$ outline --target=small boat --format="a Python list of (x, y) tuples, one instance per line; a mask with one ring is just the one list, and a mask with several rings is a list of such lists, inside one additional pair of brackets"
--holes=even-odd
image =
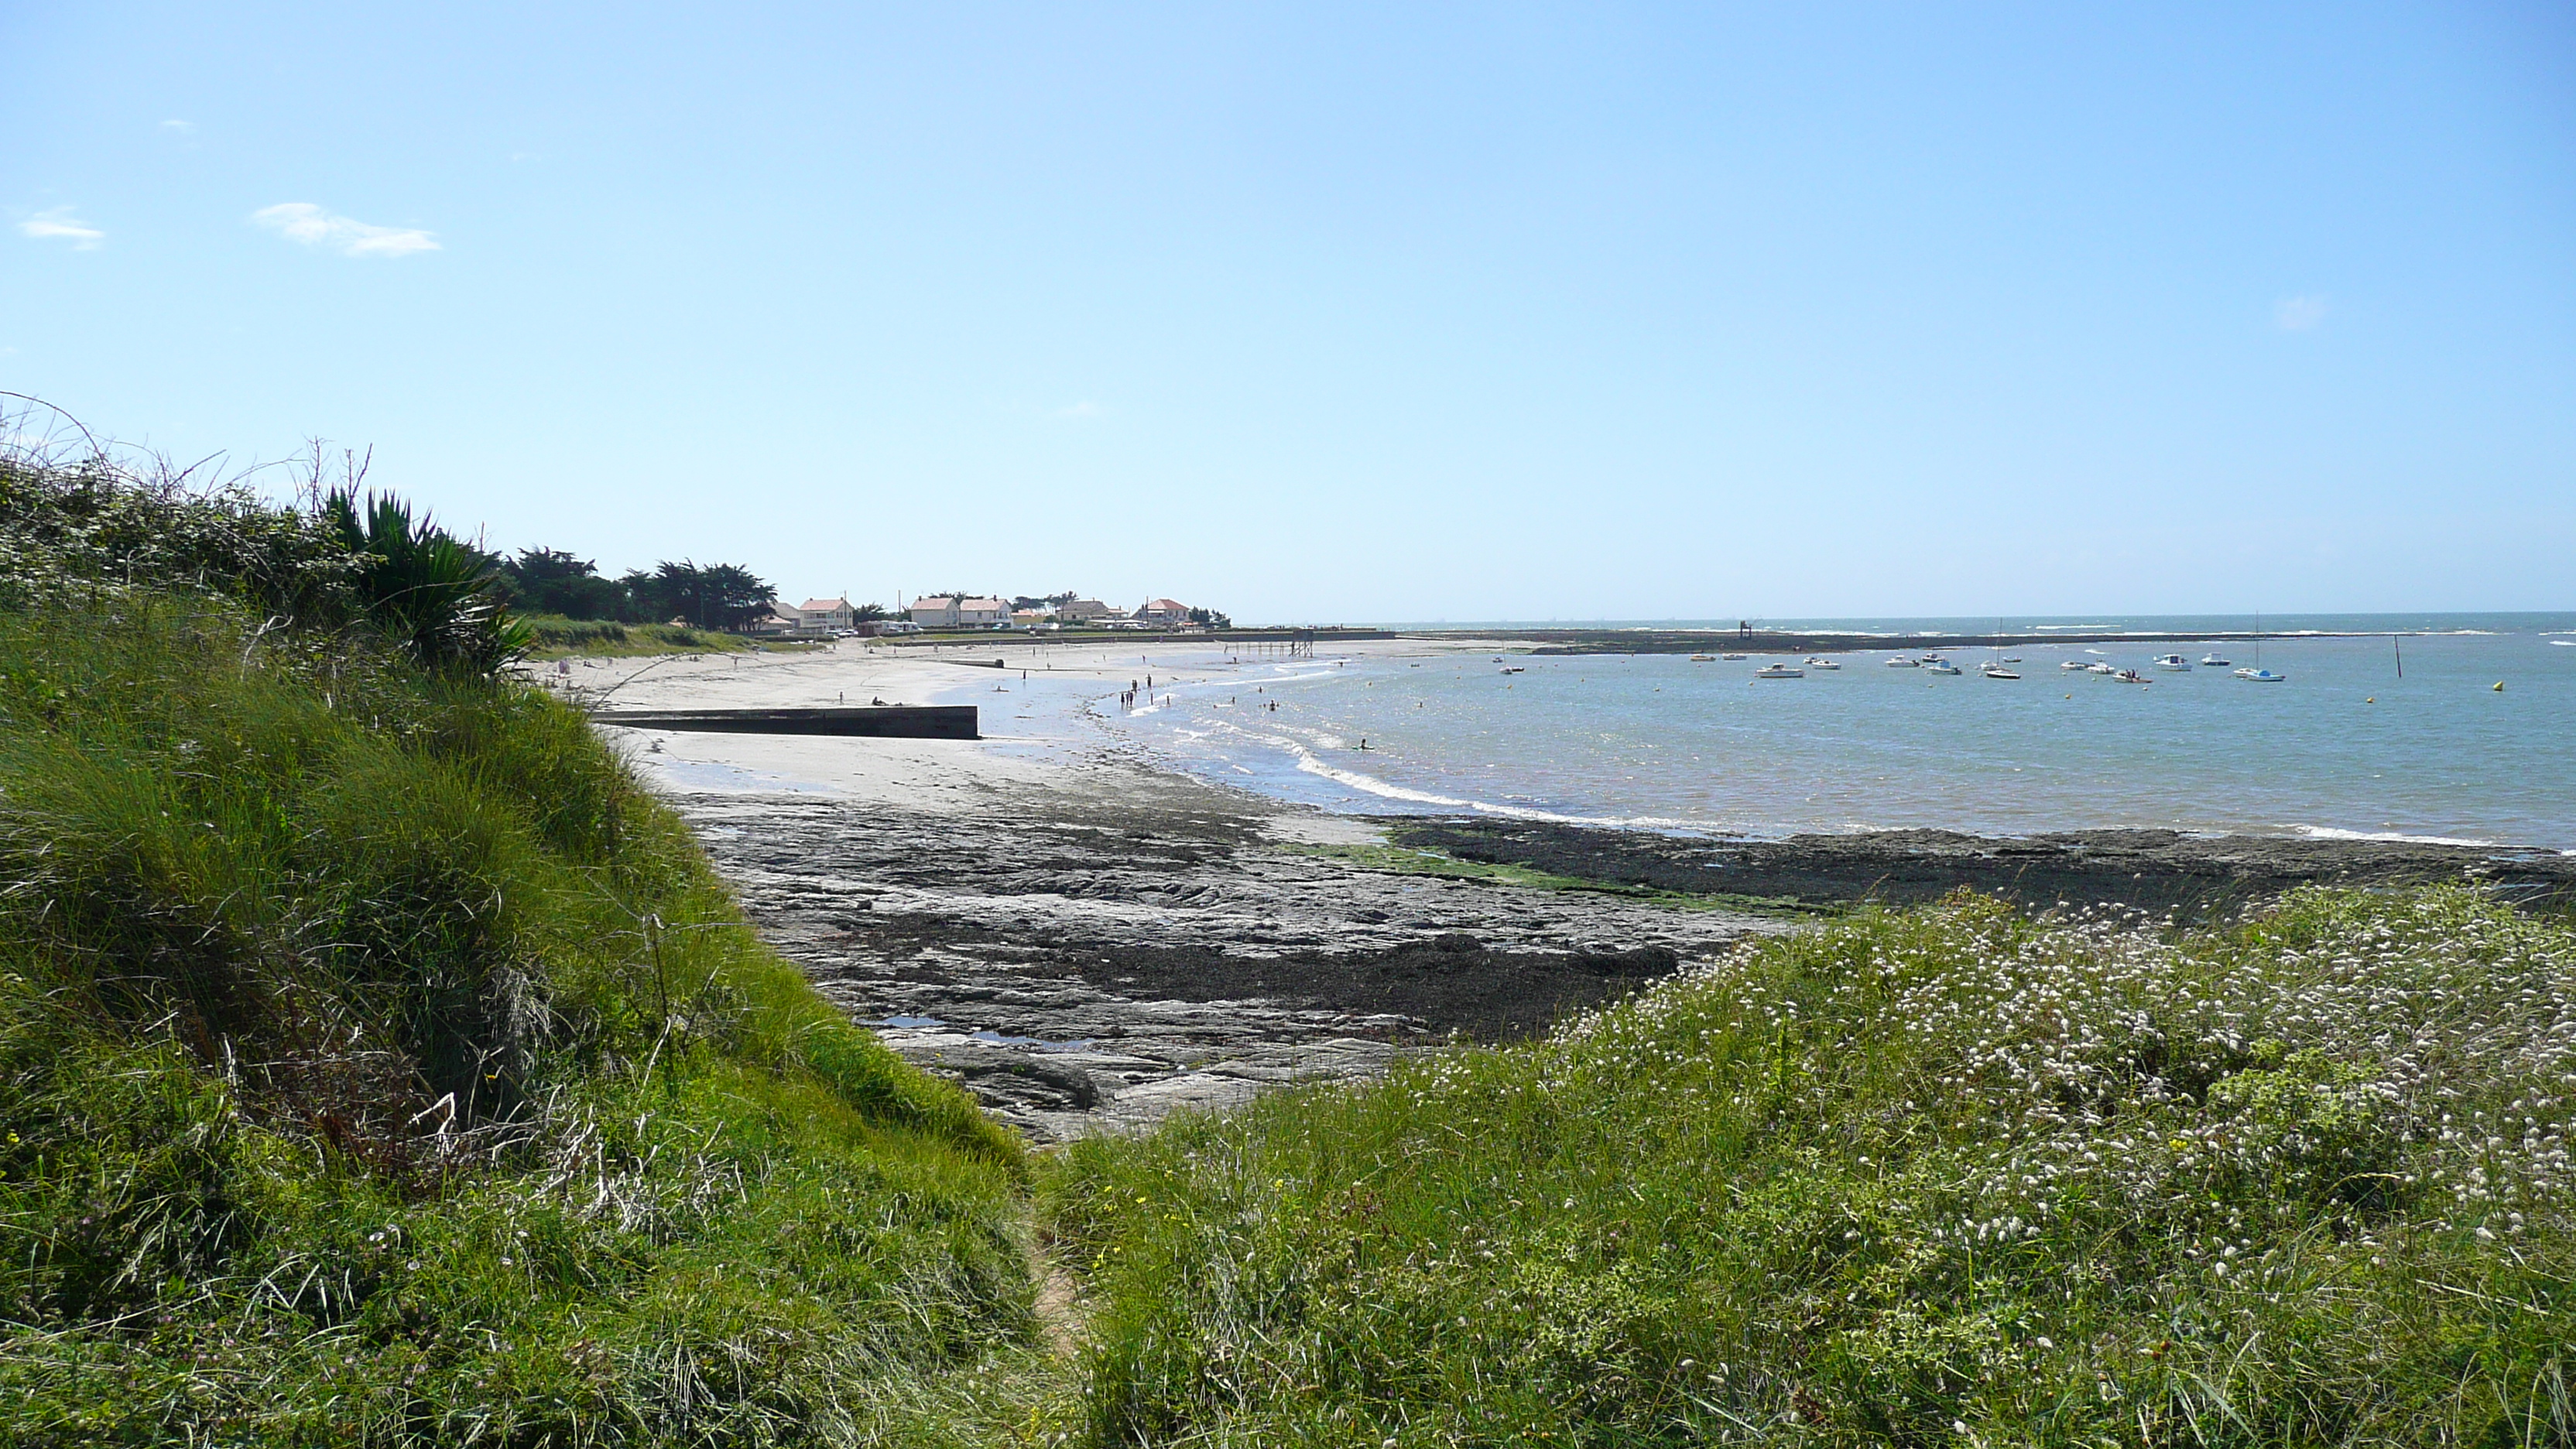
[(1695, 654), (1690, 657), (1691, 662), (1714, 662), (1715, 656), (1707, 654)]
[(2001, 657), (2001, 662), (2007, 664), (2018, 664), (2024, 661), (2021, 656), (2013, 656), (2007, 655)]
[(1914, 659), (1905, 657), (1891, 657), (1885, 661), (1886, 667), (1911, 669), (1921, 667), (1920, 662)]
[(2095, 661), (2086, 666), (2087, 672), (2107, 676), (2112, 676), (2118, 673), (2115, 667), (2104, 661)]
[(1525, 672), (1527, 668), (1520, 666), (1507, 666), (1498, 671), (1503, 675), (1514, 675)]
[(2061, 661), (2060, 668), (2065, 671), (2083, 671), (2089, 669), (2090, 665), (2086, 661), (2070, 659), (2070, 660)]
[(2259, 612), (2256, 621), (2254, 665), (2250, 668), (2239, 668), (2234, 671), (2234, 677), (2251, 682), (2286, 682), (2286, 676), (2275, 673), (2263, 667), (2261, 661), (2263, 633)]
[(2005, 662), (2000, 661), (1984, 666), (1980, 672), (1985, 678), (2005, 680), (2019, 680), (2022, 676), (2017, 672), (2007, 667)]
[(2111, 676), (2118, 682), (2137, 684), (2153, 684), (2153, 680), (2134, 669), (2120, 669)]
[(1956, 665), (1944, 660), (1937, 659), (1921, 665), (1927, 672), (1951, 676), (1959, 676), (1963, 672)]
[(2199, 663), (2202, 667), (2219, 668), (2229, 667), (2233, 662), (2212, 651), (2204, 655)]
[(1740, 661), (1746, 659), (1748, 656), (1742, 653), (1727, 653), (1722, 655), (1723, 659), (1729, 661)]
[(1774, 663), (1755, 671), (1754, 677), (1762, 679), (1777, 679), (1804, 678), (1804, 671), (1797, 667), (1780, 663)]
[(2177, 653), (2170, 653), (2155, 660), (2156, 667), (2169, 671), (2187, 672), (2193, 667), (2186, 658)]
[(1838, 662), (1825, 658), (1810, 656), (1804, 662), (1807, 667), (1824, 671), (1838, 671), (1841, 667)]

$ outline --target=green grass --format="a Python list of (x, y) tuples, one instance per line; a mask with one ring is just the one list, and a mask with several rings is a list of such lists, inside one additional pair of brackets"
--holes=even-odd
[(1559, 875), (1509, 863), (1466, 861), (1439, 850), (1401, 845), (1322, 845), (1292, 843), (1281, 847), (1289, 852), (1337, 860), (1360, 869), (1393, 874), (1428, 875), (1550, 891), (1573, 891), (1616, 896), (1652, 905), (1681, 910), (1713, 910), (1774, 916), (1811, 918), (1844, 914), (1844, 906), (1805, 902), (1793, 897), (1759, 897), (1739, 894), (1676, 892), (1638, 885)]
[(534, 615), (521, 618), (535, 641), (527, 657), (545, 660), (572, 657), (629, 657), (712, 652), (758, 651), (775, 646), (737, 635), (670, 624), (632, 624), (601, 620), (575, 620), (553, 615)]
[(0, 1443), (820, 1443), (873, 1441), (932, 1401), (973, 1419), (975, 1367), (990, 1353), (1025, 1354), (1033, 1329), (1020, 1148), (959, 1093), (906, 1067), (756, 940), (682, 828), (569, 711), (521, 688), (431, 674), (324, 638), (255, 634), (221, 606), (131, 596), (85, 615), (0, 614)]
[(2385, 896), (2305, 892), (2251, 925), (2184, 936), (2101, 914), (2034, 923), (1982, 899), (1849, 920), (1762, 944), (1523, 1047), (1440, 1052), (1368, 1085), (1275, 1094), (1237, 1113), (1074, 1146), (1044, 1186), (1052, 1230), (1095, 1303), (1084, 1431), (1104, 1444), (2563, 1444), (2576, 1434), (2569, 1096), (2576, 1093), (2576, 934), (2451, 888)]

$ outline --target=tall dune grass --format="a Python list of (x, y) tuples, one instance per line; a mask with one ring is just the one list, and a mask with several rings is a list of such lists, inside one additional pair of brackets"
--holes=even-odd
[(0, 1438), (10, 1444), (831, 1442), (861, 1438), (877, 1397), (1027, 1335), (1030, 1291), (1016, 1220), (1019, 1149), (957, 1092), (910, 1069), (826, 1004), (751, 935), (680, 826), (571, 713), (531, 693), (254, 625), (219, 604), (130, 593), (88, 612), (0, 613)]

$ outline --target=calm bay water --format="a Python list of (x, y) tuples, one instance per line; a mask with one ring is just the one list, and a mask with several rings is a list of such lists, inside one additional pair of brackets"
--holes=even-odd
[[(2196, 662), (2212, 645), (2050, 643), (2018, 647), (2020, 681), (1981, 678), (1986, 651), (1957, 652), (1958, 678), (1883, 666), (1908, 632), (1993, 630), (1997, 620), (1770, 621), (1774, 627), (1857, 629), (1888, 635), (1887, 648), (1835, 656), (1843, 668), (1783, 681), (1751, 677), (1766, 660), (1699, 662), (1675, 655), (1508, 658), (1443, 652), (1220, 669), (1172, 692), (1173, 706), (1129, 715), (1109, 705), (1107, 723), (1158, 757), (1213, 778), (1341, 811), (1521, 814), (1668, 829), (1758, 834), (1932, 826), (2003, 835), (2104, 827), (2413, 837), (2576, 849), (2576, 614), (2297, 618), (2266, 621), (2279, 630), (2378, 629), (2375, 638), (2268, 638), (2260, 659), (2288, 683), (2250, 684), (2219, 668), (2165, 674), (2148, 663), (2170, 647)], [(2012, 631), (2246, 626), (2250, 620), (2005, 620)], [(2101, 659), (2149, 673), (2146, 687), (2060, 669), (2060, 661)], [(2255, 661), (2251, 644), (2214, 646), (2240, 666)]]

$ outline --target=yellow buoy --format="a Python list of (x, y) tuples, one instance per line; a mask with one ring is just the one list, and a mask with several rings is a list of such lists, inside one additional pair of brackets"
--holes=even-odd
[(2493, 686), (2494, 692), (2502, 692), (2505, 687), (2503, 681), (2498, 681)]
[(2375, 697), (2367, 697), (2365, 701), (2366, 704), (2375, 704)]

